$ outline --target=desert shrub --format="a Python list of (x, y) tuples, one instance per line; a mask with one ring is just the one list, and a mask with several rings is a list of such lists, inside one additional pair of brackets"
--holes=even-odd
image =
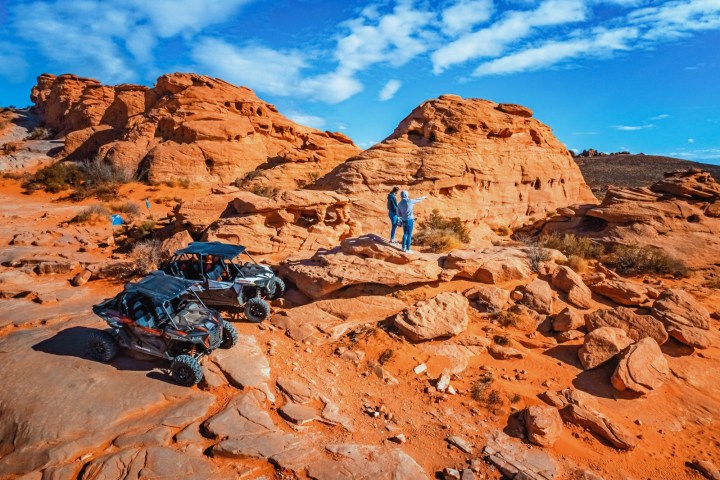
[(420, 223), (416, 237), (418, 243), (430, 247), (431, 250), (437, 252), (448, 251), (470, 241), (470, 234), (468, 229), (459, 218), (455, 217), (451, 218), (444, 218), (437, 209), (434, 209), (427, 219)]
[(514, 327), (518, 325), (519, 321), (519, 317), (512, 312), (508, 310), (502, 310), (497, 312), (492, 315), (491, 320), (496, 322), (504, 327)]
[(141, 241), (135, 244), (129, 256), (133, 261), (135, 269), (135, 273), (141, 275), (146, 275), (157, 269), (162, 260), (161, 249), (161, 241), (154, 239)]
[(278, 189), (267, 185), (258, 184), (254, 184), (250, 189), (251, 192), (256, 195), (266, 197), (271, 197), (278, 193)]
[(118, 166), (104, 161), (98, 158), (82, 162), (82, 168), (85, 173), (86, 180), (89, 185), (107, 184), (108, 183), (120, 184), (132, 182), (137, 180), (137, 176), (135, 170), (129, 167)]
[(319, 173), (315, 171), (306, 173), (305, 178), (295, 179), (298, 188), (302, 189), (309, 185), (312, 185), (319, 177)]
[(17, 145), (13, 143), (7, 143), (1, 146), (0, 149), (4, 154), (14, 153), (13, 152), (17, 151)]
[(97, 205), (92, 205), (84, 209), (74, 217), (70, 221), (70, 223), (85, 223), (95, 218), (99, 217), (103, 217), (107, 218), (110, 214), (108, 210), (102, 205), (96, 204)]
[(502, 394), (496, 390), (491, 390), (488, 394), (482, 401), (489, 407), (495, 407), (500, 406), (504, 403)]
[(660, 249), (648, 246), (630, 245), (619, 245), (614, 248), (611, 254), (607, 256), (603, 259), (605, 264), (614, 269), (619, 273), (626, 275), (635, 275), (668, 274), (680, 277), (688, 276), (689, 272), (683, 262), (669, 255)]
[(513, 404), (514, 404), (520, 401), (522, 398), (519, 394), (515, 393), (509, 399), (510, 403)]
[(386, 349), (379, 357), (378, 362), (382, 365), (388, 362), (394, 355), (394, 351), (391, 349)]
[(580, 256), (574, 255), (570, 255), (568, 258), (567, 266), (576, 272), (581, 273), (586, 272), (588, 265), (588, 261)]
[(481, 377), (473, 383), (470, 392), (471, 396), (474, 400), (481, 401), (486, 391), (491, 385), (494, 379), (492, 373), (486, 372), (481, 375)]
[(81, 187), (85, 178), (85, 172), (73, 163), (64, 163), (60, 162), (42, 168), (32, 175), (27, 178), (23, 183), (23, 188), (30, 192), (38, 190), (43, 190), (52, 193), (57, 193), (64, 190)]
[(501, 346), (508, 346), (510, 343), (510, 339), (507, 337), (503, 335), (494, 335), (493, 338), (494, 343)]
[(52, 138), (54, 134), (51, 129), (44, 127), (36, 127), (24, 140), (46, 140)]
[(579, 237), (573, 234), (569, 234), (559, 235), (555, 233), (551, 233), (546, 235), (542, 235), (539, 240), (539, 245), (545, 248), (555, 249), (560, 251), (567, 256), (573, 255), (585, 259), (598, 259), (604, 252), (604, 247), (588, 238), (584, 237)]
[(20, 180), (26, 177), (26, 173), (14, 172), (3, 172), (2, 174), (2, 178), (5, 179), (16, 180)]
[(533, 237), (523, 233), (519, 233), (516, 237), (516, 240), (524, 244), (528, 247), (527, 251), (528, 259), (531, 269), (536, 273), (540, 273), (542, 263), (550, 259), (550, 254), (543, 245), (541, 245), (540, 241), (537, 237)]
[(134, 236), (137, 238), (142, 238), (147, 236), (152, 233), (156, 226), (156, 222), (151, 220), (147, 220), (140, 223), (135, 229)]
[(501, 226), (494, 229), (495, 233), (496, 233), (501, 236), (509, 236), (512, 232), (512, 231), (509, 227), (505, 226)]
[(124, 203), (111, 203), (109, 206), (110, 210), (115, 213), (122, 213), (131, 216), (138, 216), (141, 211), (140, 205), (135, 202), (126, 202)]

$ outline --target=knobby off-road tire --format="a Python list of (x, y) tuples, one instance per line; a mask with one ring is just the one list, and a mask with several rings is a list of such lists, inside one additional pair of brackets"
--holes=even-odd
[(171, 375), (178, 384), (189, 387), (197, 384), (202, 380), (203, 376), (201, 365), (196, 359), (188, 355), (180, 355), (175, 358), (171, 364)]
[(88, 347), (90, 355), (95, 359), (106, 362), (115, 357), (118, 351), (119, 347), (118, 343), (110, 333), (103, 331), (97, 331), (92, 333), (88, 341)]
[(282, 297), (285, 292), (286, 286), (283, 280), (278, 277), (274, 277), (276, 278), (271, 279), (268, 285), (268, 297), (272, 300)]
[(269, 304), (262, 299), (257, 297), (255, 297), (247, 301), (245, 305), (245, 312), (246, 318), (250, 321), (254, 323), (260, 323), (270, 315), (270, 308)]
[(221, 344), (219, 348), (228, 349), (232, 347), (237, 344), (239, 338), (237, 331), (234, 326), (229, 322), (223, 319), (222, 323), (223, 329), (223, 340)]

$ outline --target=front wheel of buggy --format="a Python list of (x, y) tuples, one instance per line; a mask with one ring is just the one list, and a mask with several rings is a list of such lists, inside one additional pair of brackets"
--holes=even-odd
[(286, 286), (283, 280), (278, 277), (274, 277), (276, 278), (271, 279), (268, 285), (268, 297), (272, 300), (280, 298), (285, 292)]
[(172, 376), (178, 384), (189, 387), (197, 384), (202, 380), (203, 376), (202, 369), (198, 360), (188, 355), (178, 355), (173, 361), (170, 368)]
[(119, 346), (114, 337), (109, 333), (105, 331), (97, 331), (92, 333), (88, 341), (89, 354), (94, 358), (101, 361), (106, 362), (114, 358), (118, 351)]
[(270, 315), (270, 307), (267, 302), (260, 298), (256, 297), (247, 301), (245, 307), (245, 312), (246, 318), (250, 321), (254, 323), (260, 323)]
[(234, 326), (229, 322), (224, 319), (222, 322), (223, 332), (222, 336), (223, 340), (219, 348), (228, 349), (232, 347), (237, 344), (239, 338), (237, 331)]

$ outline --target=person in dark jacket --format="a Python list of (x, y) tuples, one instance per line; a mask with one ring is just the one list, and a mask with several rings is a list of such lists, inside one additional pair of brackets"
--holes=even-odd
[(388, 213), (391, 223), (390, 243), (397, 243), (394, 239), (396, 231), (398, 225), (397, 208), (397, 204), (398, 206), (396, 195), (399, 190), (399, 187), (395, 186), (387, 196), (387, 205)]

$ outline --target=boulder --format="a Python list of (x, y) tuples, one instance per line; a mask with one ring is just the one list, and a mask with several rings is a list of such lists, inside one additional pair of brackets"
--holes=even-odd
[(515, 247), (496, 246), (480, 250), (452, 250), (446, 257), (443, 264), (444, 268), (458, 270), (457, 276), (484, 283), (493, 284), (500, 284), (510, 281), (528, 278), (532, 273), (526, 251)]
[(481, 310), (492, 313), (502, 311), (510, 298), (510, 292), (507, 290), (493, 286), (481, 286), (479, 287), (474, 287), (465, 292), (464, 295), (470, 300), (475, 302)]
[(680, 289), (669, 289), (662, 292), (652, 307), (652, 315), (663, 323), (670, 336), (683, 343), (698, 348), (706, 348), (710, 346), (709, 326), (710, 316), (707, 310), (691, 295)]
[(553, 329), (558, 332), (564, 332), (577, 329), (585, 325), (585, 321), (582, 315), (570, 307), (567, 307), (555, 316), (552, 322)]
[(307, 468), (308, 477), (319, 480), (331, 480), (343, 478), (359, 478), (405, 480), (428, 480), (428, 476), (415, 460), (400, 449), (366, 445), (352, 444), (329, 444), (324, 448), (335, 459), (323, 458), (312, 462)]
[[(320, 250), (309, 259), (299, 260), (289, 259), (281, 265), (280, 274), (294, 283), (300, 291), (314, 299), (321, 299), (344, 287), (362, 284), (379, 284), (391, 287), (437, 281), (443, 270), (439, 263), (440, 256), (433, 254), (409, 254), (395, 250), (384, 257), (376, 256), (372, 258), (343, 252), (342, 246), (331, 250)], [(345, 239), (344, 243), (353, 239)], [(403, 259), (401, 264), (399, 258)]]
[(545, 447), (551, 447), (556, 442), (560, 435), (562, 430), (562, 420), (558, 411), (555, 407), (549, 406), (530, 406), (524, 412), (524, 421), (527, 433), (527, 437), (530, 442)]
[(193, 239), (187, 230), (182, 230), (163, 240), (160, 249), (160, 253), (163, 258), (167, 258), (174, 254), (174, 252), (186, 247), (193, 242)]
[(641, 285), (618, 279), (616, 280), (606, 279), (590, 286), (591, 291), (608, 298), (621, 305), (630, 306), (638, 306), (646, 303), (649, 299), (647, 295), (647, 288)]
[(74, 286), (81, 286), (88, 282), (92, 276), (92, 272), (88, 270), (83, 270), (74, 276), (70, 283)]
[(240, 388), (254, 387), (263, 392), (271, 402), (276, 399), (267, 384), (270, 376), (270, 366), (267, 358), (258, 345), (254, 336), (240, 334), (238, 342), (233, 348), (225, 350), (215, 350), (210, 358), (217, 365), (233, 386)]
[(664, 344), (668, 339), (668, 335), (663, 324), (653, 317), (648, 315), (640, 315), (628, 308), (622, 307), (618, 307), (613, 309), (606, 309), (598, 310), (590, 314), (585, 317), (585, 325), (590, 332), (602, 327), (612, 327), (621, 329), (635, 342), (647, 337), (651, 337), (660, 345)]
[(494, 344), (488, 346), (488, 352), (494, 358), (499, 360), (516, 359), (522, 359), (525, 355), (517, 349)]
[(583, 367), (586, 370), (592, 369), (609, 360), (633, 343), (623, 330), (611, 327), (601, 327), (591, 332), (585, 336), (583, 345), (578, 351), (578, 356)]
[(464, 331), (468, 325), (468, 318), (467, 309), (470, 303), (462, 294), (451, 292), (444, 292), (429, 300), (418, 302), (404, 310), (395, 317), (394, 324), (407, 338), (414, 342), (419, 342), (441, 337), (446, 337), (456, 335)]
[(579, 308), (586, 309), (591, 307), (592, 303), (592, 292), (584, 283), (581, 276), (566, 266), (559, 266), (552, 278), (552, 285), (562, 291), (567, 293), (568, 302)]
[(539, 279), (535, 279), (524, 287), (523, 291), (523, 296), (520, 303), (537, 312), (543, 314), (549, 314), (552, 312), (553, 298), (553, 292), (549, 285), (546, 281)]
[(621, 391), (628, 389), (642, 394), (646, 394), (660, 387), (664, 382), (669, 373), (669, 366), (657, 342), (652, 337), (645, 337), (629, 347), (621, 356), (617, 367), (611, 379), (613, 387)]

